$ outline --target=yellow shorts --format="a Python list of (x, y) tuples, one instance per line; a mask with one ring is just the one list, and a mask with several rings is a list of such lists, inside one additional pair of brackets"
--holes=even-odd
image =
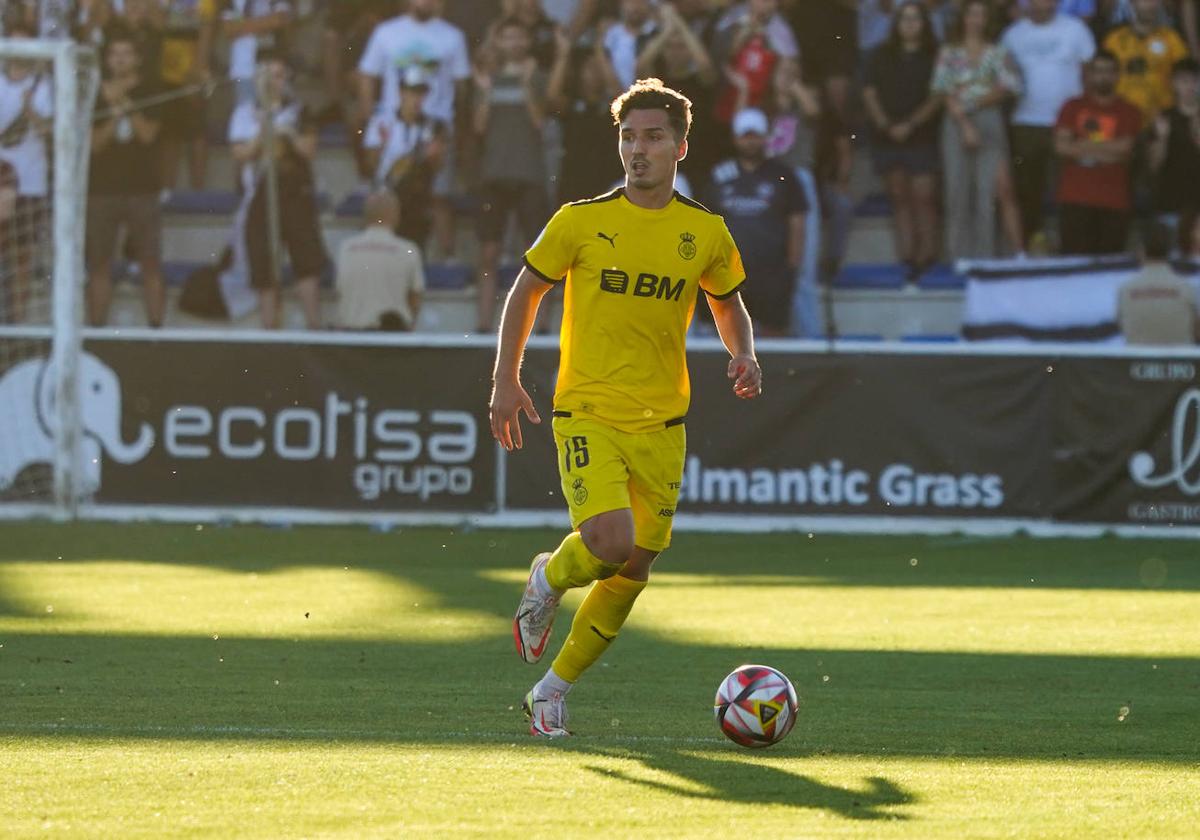
[(593, 516), (613, 510), (632, 509), (636, 546), (659, 553), (668, 547), (683, 474), (687, 435), (682, 421), (657, 431), (642, 433), (623, 432), (597, 421), (556, 412), (552, 424), (556, 443), (561, 484), (574, 528)]

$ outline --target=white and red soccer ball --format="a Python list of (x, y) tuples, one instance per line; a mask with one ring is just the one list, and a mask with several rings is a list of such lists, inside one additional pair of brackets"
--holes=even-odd
[(794, 726), (798, 708), (798, 699), (794, 687), (785, 675), (772, 667), (760, 665), (743, 665), (724, 678), (716, 694), (714, 712), (717, 724), (724, 735), (739, 745), (754, 748), (769, 746), (782, 740)]

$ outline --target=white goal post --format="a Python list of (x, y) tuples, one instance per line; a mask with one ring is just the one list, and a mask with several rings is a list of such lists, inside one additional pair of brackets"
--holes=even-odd
[(0, 39), (0, 67), (8, 125), (0, 125), (5, 141), (0, 156), (10, 177), (9, 190), (15, 193), (0, 242), (0, 281), (3, 285), (3, 322), (0, 326), (0, 386), (8, 404), (0, 407), (0, 504), (33, 505), (64, 519), (73, 515), (81, 495), (81, 384), (79, 375), (85, 268), (83, 257), (92, 112), (100, 76), (94, 51), (68, 40)]

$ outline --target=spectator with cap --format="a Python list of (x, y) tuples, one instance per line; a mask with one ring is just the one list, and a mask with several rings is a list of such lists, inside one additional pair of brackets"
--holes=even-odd
[(1171, 230), (1164, 225), (1154, 224), (1144, 233), (1142, 246), (1144, 266), (1140, 272), (1122, 285), (1119, 291), (1118, 322), (1127, 344), (1143, 345), (1195, 344), (1197, 336), (1197, 312), (1195, 292), (1189, 282), (1174, 272), (1168, 260), (1172, 243)]
[(748, 280), (743, 295), (758, 334), (765, 337), (789, 336), (793, 295), (805, 244), (805, 215), (810, 209), (803, 188), (791, 167), (766, 155), (769, 122), (765, 113), (757, 109), (743, 109), (735, 115), (732, 126), (735, 156), (714, 167), (706, 205), (724, 218), (742, 253)]
[(374, 187), (391, 190), (398, 198), (399, 212), (396, 233), (424, 248), (431, 229), (431, 204), (434, 178), (443, 157), (448, 134), (447, 125), (425, 113), (424, 105), (429, 89), (428, 76), (422, 67), (414, 65), (404, 69), (400, 76), (400, 104), (390, 113), (377, 113), (371, 119), (364, 134), (364, 152), (373, 177)]
[(413, 331), (419, 316), (425, 284), (421, 253), (416, 243), (394, 234), (402, 208), (394, 192), (378, 189), (367, 197), (364, 209), (365, 230), (342, 243), (336, 263), (336, 287), (338, 295), (338, 326), (343, 329), (360, 330)]
[(424, 106), (426, 115), (443, 123), (448, 128), (444, 151), (432, 185), (432, 210), (435, 242), (443, 259), (454, 259), (454, 219), (451, 201), (456, 179), (456, 145), (464, 143), (467, 132), (467, 85), (471, 69), (465, 37), (460, 29), (442, 18), (440, 0), (407, 0), (407, 13), (380, 23), (371, 35), (358, 66), (359, 119), (364, 125), (375, 112), (392, 113), (400, 102), (399, 76), (407, 67), (420, 66), (429, 76), (429, 90)]

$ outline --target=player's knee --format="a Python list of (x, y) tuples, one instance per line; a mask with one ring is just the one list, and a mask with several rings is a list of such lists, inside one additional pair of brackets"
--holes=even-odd
[(609, 577), (617, 572), (628, 560), (634, 550), (634, 536), (631, 528), (625, 527), (625, 523), (601, 517), (597, 517), (587, 522), (580, 528), (580, 532), (588, 549), (605, 567), (603, 577)]

